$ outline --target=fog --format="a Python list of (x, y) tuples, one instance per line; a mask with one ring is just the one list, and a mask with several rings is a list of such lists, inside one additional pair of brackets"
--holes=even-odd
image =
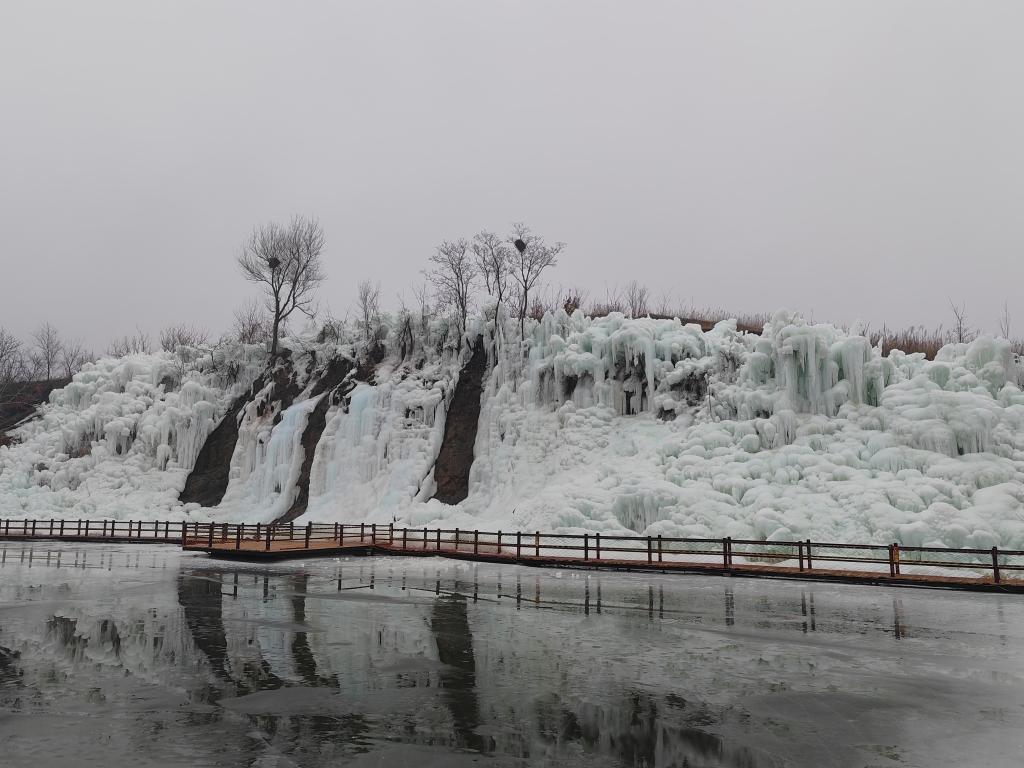
[(0, 206), (3, 299), (0, 324), (25, 337), (44, 319), (101, 349), (112, 336), (189, 320), (219, 332), (231, 323), (232, 309), (256, 291), (238, 275), (233, 259), (253, 226), (299, 213), (318, 216), (328, 237), (322, 306), (343, 317), (362, 278), (381, 282), (384, 304), (394, 307), (415, 281), (437, 242), (522, 221), (567, 246), (551, 286), (580, 286), (595, 298), (633, 278), (679, 302), (755, 313), (789, 306), (820, 320), (937, 326), (950, 323), (949, 299), (966, 303), (971, 324), (992, 332), (1006, 300), (1016, 334), (1024, 335), (1024, 219), (1018, 211), (1024, 179), (1024, 100), (1022, 96), (1024, 5), (1018, 2), (644, 2), (389, 2), (383, 3), (131, 2), (8, 2), (0, 12)]

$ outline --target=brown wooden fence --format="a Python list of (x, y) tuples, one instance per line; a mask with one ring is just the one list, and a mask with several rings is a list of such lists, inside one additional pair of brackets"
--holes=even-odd
[(910, 583), (1024, 584), (1024, 550), (956, 549), (870, 544), (827, 543), (808, 540), (783, 542), (719, 538), (679, 538), (660, 536), (628, 536), (597, 533), (565, 534), (398, 527), (392, 524), (290, 523), (280, 525), (147, 521), (75, 520), (0, 520), (0, 537), (12, 539), (51, 539), (104, 542), (166, 542), (225, 556), (279, 557), (357, 549), (391, 554), (436, 555), (484, 560), (520, 562), (524, 564), (638, 568), (820, 577), (832, 574), (861, 580), (884, 578)]

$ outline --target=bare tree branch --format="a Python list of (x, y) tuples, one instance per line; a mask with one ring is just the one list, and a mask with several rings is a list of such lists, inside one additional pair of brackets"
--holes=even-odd
[(380, 311), (379, 302), (381, 288), (379, 283), (375, 284), (368, 280), (359, 282), (357, 297), (360, 316), (360, 322), (366, 342), (370, 342), (376, 328), (379, 324)]
[(565, 243), (559, 242), (549, 245), (545, 242), (543, 237), (534, 233), (524, 223), (515, 223), (512, 227), (512, 232), (508, 239), (512, 246), (510, 275), (519, 288), (518, 297), (521, 338), (525, 338), (525, 320), (530, 306), (529, 301), (529, 293), (535, 286), (544, 270), (556, 264), (558, 255), (565, 248)]
[(237, 261), (245, 279), (260, 284), (266, 296), (267, 309), (271, 314), (271, 356), (277, 355), (282, 325), (294, 311), (298, 311), (311, 317), (314, 313), (313, 301), (317, 289), (326, 277), (321, 259), (325, 238), (318, 221), (297, 216), (285, 227), (272, 222), (254, 230)]
[(56, 328), (46, 322), (31, 335), (34, 342), (34, 350), (32, 358), (35, 363), (39, 375), (47, 381), (52, 380), (58, 368), (61, 351), (63, 346)]
[(469, 308), (471, 292), (478, 276), (478, 266), (474, 259), (469, 256), (470, 246), (467, 240), (461, 238), (455, 241), (443, 241), (436, 249), (430, 260), (434, 267), (428, 272), (428, 277), (434, 286), (438, 297), (443, 303), (454, 308), (458, 319), (460, 332), (464, 332)]

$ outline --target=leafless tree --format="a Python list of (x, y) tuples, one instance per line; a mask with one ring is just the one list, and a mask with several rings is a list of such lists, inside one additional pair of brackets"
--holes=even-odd
[(33, 344), (32, 358), (39, 376), (48, 381), (53, 379), (59, 365), (62, 345), (57, 328), (46, 322), (32, 334)]
[(269, 334), (269, 322), (264, 310), (256, 300), (250, 300), (234, 310), (234, 321), (231, 333), (237, 341), (243, 344), (256, 344), (265, 342)]
[(159, 342), (162, 349), (168, 352), (173, 352), (179, 347), (199, 347), (207, 344), (209, 340), (209, 332), (200, 326), (182, 323), (164, 328), (160, 331)]
[(536, 285), (545, 269), (556, 265), (559, 253), (565, 248), (565, 243), (559, 242), (548, 245), (542, 236), (534, 233), (524, 223), (515, 223), (512, 227), (512, 232), (508, 240), (512, 245), (510, 274), (519, 289), (518, 294), (521, 338), (525, 338), (525, 322), (530, 306), (529, 298), (530, 292)]
[(438, 298), (444, 305), (450, 306), (455, 310), (459, 325), (460, 332), (464, 331), (468, 312), (471, 293), (478, 274), (478, 267), (470, 253), (470, 244), (466, 239), (461, 238), (455, 241), (443, 241), (436, 249), (430, 260), (433, 265), (427, 275), (434, 287)]
[(488, 294), (494, 297), (498, 305), (502, 305), (506, 297), (512, 256), (509, 246), (496, 234), (488, 231), (483, 230), (473, 237), (472, 248), (475, 258), (475, 264), (479, 272), (483, 277)]
[(625, 299), (630, 317), (635, 318), (642, 317), (648, 314), (648, 305), (649, 291), (647, 287), (635, 280), (631, 280), (625, 287)]
[(428, 281), (425, 279), (420, 285), (414, 285), (412, 289), (414, 297), (419, 305), (419, 319), (420, 331), (425, 340), (429, 329), (430, 322), (433, 317), (433, 310)]
[(70, 378), (81, 369), (82, 365), (90, 360), (93, 356), (92, 352), (86, 349), (83, 340), (79, 339), (71, 339), (64, 342), (61, 350), (60, 363), (66, 378)]
[(108, 347), (106, 354), (112, 357), (123, 357), (132, 354), (152, 354), (153, 350), (153, 346), (149, 335), (137, 328), (135, 335), (121, 337), (113, 340)]
[(959, 306), (949, 299), (949, 301), (955, 320), (953, 326), (949, 332), (949, 340), (958, 343), (966, 343), (974, 340), (977, 334), (968, 324), (966, 308), (966, 304), (962, 302)]
[(667, 318), (674, 316), (672, 292), (668, 289), (664, 289), (659, 295), (656, 311), (658, 315)]
[(317, 220), (297, 216), (286, 226), (270, 223), (255, 229), (238, 259), (239, 266), (246, 280), (261, 284), (266, 296), (266, 306), (271, 315), (271, 356), (277, 355), (282, 325), (296, 309), (309, 317), (314, 314), (313, 301), (317, 289), (326, 277), (321, 258), (325, 240), (323, 232)]
[(381, 288), (379, 283), (375, 284), (368, 280), (359, 282), (357, 296), (360, 324), (364, 335), (364, 339), (369, 343), (375, 335), (375, 330), (379, 323), (380, 314), (379, 301)]
[(0, 401), (5, 400), (12, 387), (18, 382), (27, 378), (27, 371), (21, 342), (11, 333), (0, 327)]
[(998, 320), (998, 329), (1001, 336), (1006, 339), (1010, 339), (1011, 327), (1011, 317), (1008, 307), (1008, 303), (1004, 301), (1003, 306), (1003, 310)]

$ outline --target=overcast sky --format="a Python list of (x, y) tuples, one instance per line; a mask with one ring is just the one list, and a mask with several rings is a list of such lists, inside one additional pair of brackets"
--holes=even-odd
[(1024, 2), (684, 1), (416, 2), (52, 2), (5, 0), (0, 6), (0, 323), (25, 337), (43, 319), (101, 348), (115, 335), (187, 320), (221, 331), (253, 288), (239, 277), (232, 258), (254, 224), (302, 213), (319, 216), (327, 236), (325, 303), (343, 315), (363, 277), (381, 281), (386, 304), (411, 286), (436, 242), (521, 220), (567, 247), (551, 283), (582, 286), (595, 295), (634, 278), (685, 301), (749, 312), (791, 307), (823, 320), (897, 325), (949, 323), (948, 297), (965, 302), (973, 323), (993, 330), (1005, 299), (1017, 333), (1024, 336)]

